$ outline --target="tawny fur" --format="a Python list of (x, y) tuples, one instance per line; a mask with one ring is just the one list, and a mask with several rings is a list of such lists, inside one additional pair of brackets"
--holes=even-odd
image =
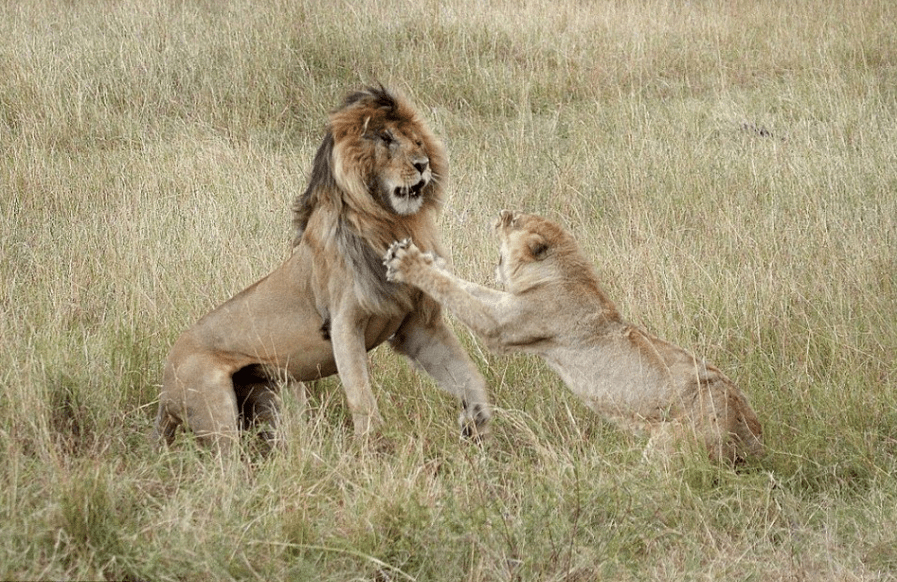
[(308, 188), (293, 203), (295, 233), (293, 253), (280, 267), (202, 318), (176, 341), (166, 361), (155, 433), (163, 442), (171, 442), (180, 426), (193, 430), (202, 440), (225, 448), (237, 437), (240, 427), (257, 422), (276, 422), (278, 379), (297, 382), (339, 373), (358, 436), (374, 432), (383, 422), (371, 388), (366, 352), (385, 341), (432, 376), (440, 387), (460, 398), (463, 408), (460, 420), (465, 436), (484, 436), (490, 415), (483, 378), (441, 318), (439, 305), (416, 288), (386, 281), (380, 258), (396, 238), (413, 237), (426, 251), (439, 252), (437, 220), (447, 168), (444, 149), (408, 101), (380, 86), (350, 95), (331, 115), (326, 135), (315, 157)]
[(709, 451), (710, 457), (734, 462), (763, 455), (760, 424), (743, 393), (720, 370), (676, 346), (662, 340), (624, 321), (611, 300), (604, 294), (594, 270), (571, 235), (556, 224), (541, 217), (503, 211), (495, 225), (501, 243), (500, 260), (496, 275), (508, 292), (490, 289), (459, 279), (443, 267), (438, 258), (410, 241), (394, 242), (385, 258), (388, 280), (409, 283), (433, 297), (482, 338), (489, 348), (499, 353), (522, 352), (540, 355), (561, 377), (568, 387), (597, 413), (625, 428), (646, 431), (662, 442), (690, 433)]

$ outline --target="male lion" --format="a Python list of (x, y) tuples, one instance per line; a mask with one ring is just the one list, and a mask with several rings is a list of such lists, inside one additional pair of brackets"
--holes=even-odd
[(436, 220), (442, 200), (442, 181), (446, 174), (446, 157), (442, 146), (407, 100), (379, 86), (349, 95), (341, 108), (331, 113), (327, 133), (315, 157), (307, 190), (293, 204), (295, 233), (293, 253), (281, 266), (199, 320), (175, 342), (165, 366), (155, 435), (170, 444), (179, 426), (190, 428), (203, 441), (225, 449), (238, 434), (238, 422), (245, 426), (257, 421), (275, 422), (277, 410), (277, 378), (301, 382), (339, 373), (358, 436), (370, 434), (382, 423), (369, 378), (366, 352), (385, 341), (409, 358), (464, 404), (460, 421), (465, 437), (485, 436), (490, 415), (484, 379), (442, 319), (439, 304), (415, 288), (386, 281), (380, 258), (393, 240), (412, 236), (424, 250), (441, 253)]
[(571, 235), (555, 223), (540, 217), (503, 211), (495, 225), (502, 245), (496, 276), (509, 292), (496, 291), (459, 279), (444, 269), (432, 251), (426, 253), (409, 240), (393, 243), (385, 257), (388, 281), (411, 283), (441, 303), (483, 339), (488, 347), (500, 353), (518, 351), (536, 354), (544, 358), (576, 395), (595, 411), (625, 428), (645, 430), (662, 440), (691, 430), (714, 458), (733, 462), (762, 455), (761, 425), (742, 392), (721, 371), (681, 349), (625, 322), (601, 289), (597, 275)]

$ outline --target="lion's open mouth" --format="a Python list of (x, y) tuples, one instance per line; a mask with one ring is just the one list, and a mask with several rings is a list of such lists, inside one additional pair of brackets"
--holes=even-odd
[(394, 196), (398, 198), (402, 198), (414, 199), (419, 197), (423, 189), (426, 185), (427, 181), (423, 179), (411, 187), (405, 186), (395, 188), (394, 192)]

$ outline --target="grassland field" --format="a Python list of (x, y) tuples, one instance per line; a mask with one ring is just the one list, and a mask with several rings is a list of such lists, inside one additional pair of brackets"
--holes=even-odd
[[(310, 0), (85, 0), (0, 2), (0, 580), (569, 581), (613, 580), (864, 581), (897, 579), (897, 14), (889, 0), (641, 0), (373, 0), (363, 3)], [(379, 81), (407, 94), (448, 147), (451, 174), (440, 225), (457, 274), (490, 286), (497, 249), (490, 225), (500, 208), (520, 209), (553, 217), (575, 233), (625, 317), (715, 362), (745, 390), (764, 425), (768, 457), (737, 472), (687, 453), (660, 463), (643, 461), (644, 438), (619, 431), (588, 412), (540, 360), (492, 355), (461, 324), (451, 323), (489, 382), (495, 417), (492, 439), (481, 447), (457, 439), (457, 404), (385, 347), (369, 355), (390, 452), (373, 452), (356, 446), (338, 377), (314, 383), (307, 405), (284, 393), (284, 449), (262, 460), (247, 450), (246, 462), (225, 463), (185, 440), (160, 453), (149, 442), (165, 354), (177, 336), (201, 315), (276, 267), (290, 253), (290, 202), (304, 187), (329, 112), (350, 91)]]

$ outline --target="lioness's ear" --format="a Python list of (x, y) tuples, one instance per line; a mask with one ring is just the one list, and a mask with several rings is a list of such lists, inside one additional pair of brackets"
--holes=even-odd
[(532, 257), (537, 260), (542, 260), (546, 255), (549, 249), (549, 245), (541, 235), (536, 234), (532, 234), (527, 240), (526, 244)]
[(514, 218), (514, 212), (507, 210), (501, 210), (498, 218), (493, 226), (497, 229), (504, 226), (508, 226)]

